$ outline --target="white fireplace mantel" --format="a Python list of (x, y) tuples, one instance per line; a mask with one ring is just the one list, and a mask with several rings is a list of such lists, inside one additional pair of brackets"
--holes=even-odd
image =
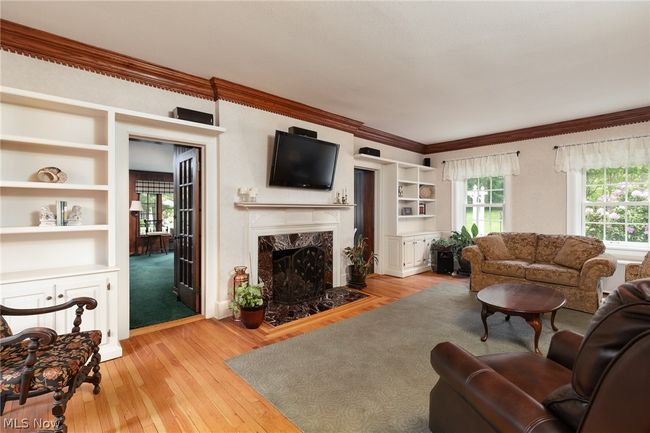
[(339, 237), (340, 209), (313, 209), (304, 208), (260, 209), (250, 208), (248, 212), (248, 250), (250, 261), (250, 273), (251, 281), (258, 281), (258, 242), (260, 237), (272, 235), (329, 231), (333, 232), (333, 256), (332, 269), (333, 279), (332, 283), (335, 287), (341, 285), (341, 270), (340, 266), (342, 256)]
[(277, 202), (273, 203), (265, 202), (267, 203), (259, 202), (235, 202), (235, 206), (248, 209), (265, 208), (292, 209), (347, 209), (352, 208), (356, 205), (352, 204), (324, 203), (285, 203)]

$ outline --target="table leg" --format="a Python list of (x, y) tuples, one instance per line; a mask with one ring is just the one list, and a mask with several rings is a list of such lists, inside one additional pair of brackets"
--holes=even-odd
[(533, 328), (535, 333), (534, 338), (534, 350), (536, 354), (542, 355), (542, 354), (538, 346), (540, 336), (542, 328), (542, 324), (540, 315), (538, 315), (527, 317), (526, 318), (527, 323)]
[(553, 330), (554, 331), (558, 331), (558, 329), (555, 325), (555, 323), (554, 323), (557, 311), (558, 310), (554, 310), (552, 313), (551, 318), (551, 326)]
[(505, 320), (505, 321), (509, 321), (510, 319), (510, 315), (506, 315)]
[(488, 339), (488, 334), (487, 317), (493, 313), (488, 310), (487, 304), (483, 304), (481, 312), (481, 318), (483, 323), (484, 329), (484, 334), (481, 338), (481, 341), (484, 342)]

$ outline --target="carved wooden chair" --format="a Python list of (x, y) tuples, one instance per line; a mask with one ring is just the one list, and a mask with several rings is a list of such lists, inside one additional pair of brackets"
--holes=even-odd
[[(79, 297), (62, 304), (48, 307), (31, 309), (15, 309), (0, 305), (0, 416), (4, 413), (5, 402), (17, 399), (22, 406), (28, 398), (53, 392), (53, 406), (52, 413), (55, 418), (54, 431), (58, 433), (67, 432), (64, 415), (68, 401), (82, 383), (87, 382), (94, 384), (93, 394), (99, 394), (101, 380), (99, 347), (102, 336), (100, 330), (80, 331), (84, 309), (91, 310), (97, 307), (97, 300), (86, 297)], [(31, 327), (14, 335), (3, 316), (23, 316), (52, 313), (73, 307), (77, 306), (71, 334), (58, 335), (53, 329), (42, 327)]]

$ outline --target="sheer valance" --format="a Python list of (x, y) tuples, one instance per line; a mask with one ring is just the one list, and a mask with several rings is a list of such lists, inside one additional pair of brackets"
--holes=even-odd
[(449, 180), (456, 181), (471, 178), (493, 176), (501, 176), (518, 175), (520, 172), (519, 160), (518, 156), (519, 152), (510, 152), (512, 153), (499, 154), (470, 158), (447, 161), (443, 162), (443, 180)]
[(610, 167), (620, 167), (632, 165), (650, 164), (650, 136), (641, 136), (572, 145), (556, 147), (555, 170), (559, 172), (580, 171), (584, 169)]

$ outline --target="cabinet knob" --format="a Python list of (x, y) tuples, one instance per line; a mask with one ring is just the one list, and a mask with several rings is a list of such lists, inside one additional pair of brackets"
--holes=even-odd
[(57, 297), (58, 299), (59, 297), (59, 299), (64, 297), (64, 295), (63, 294), (59, 294)]
[(47, 296), (46, 299), (48, 301), (52, 300), (54, 298), (51, 296)]

